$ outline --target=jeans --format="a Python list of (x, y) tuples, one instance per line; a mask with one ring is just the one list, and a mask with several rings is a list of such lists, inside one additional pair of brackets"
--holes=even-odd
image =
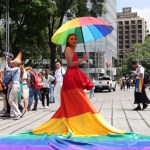
[(30, 108), (32, 104), (33, 100), (33, 96), (34, 96), (35, 104), (34, 103), (34, 108), (37, 108), (38, 100), (38, 90), (33, 87), (29, 89), (29, 98), (28, 107)]
[(94, 97), (94, 89), (96, 88), (92, 88), (90, 91), (90, 98)]
[(45, 97), (46, 95), (47, 102), (47, 106), (49, 106), (49, 88), (43, 88), (39, 91), (41, 91), (42, 100), (42, 104), (44, 108), (45, 106)]
[(51, 103), (55, 103), (54, 94), (54, 84), (50, 84), (50, 101)]

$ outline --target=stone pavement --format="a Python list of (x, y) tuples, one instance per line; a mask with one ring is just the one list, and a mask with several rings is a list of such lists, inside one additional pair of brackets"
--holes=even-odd
[[(129, 91), (120, 91), (119, 89), (115, 92), (110, 92), (112, 93), (106, 92), (100, 93), (96, 93), (95, 96), (91, 101), (98, 112), (100, 112), (107, 121), (114, 126), (120, 129), (127, 131), (131, 131), (137, 133), (148, 135), (150, 135), (150, 105), (147, 110), (141, 111), (132, 111), (133, 108), (137, 106), (133, 105), (134, 98), (133, 96), (134, 90), (133, 88)], [(26, 113), (24, 117), (19, 120), (15, 121), (10, 118), (11, 119), (5, 118), (0, 118), (0, 135), (4, 135), (8, 134), (21, 132), (28, 131), (38, 126), (46, 121), (54, 114), (58, 107), (56, 104), (50, 104), (50, 108), (48, 109), (40, 109), (41, 104), (37, 105), (39, 106), (37, 111), (31, 111)], [(150, 90), (146, 90), (149, 97), (150, 99)], [(0, 101), (0, 108), (2, 108), (2, 101)]]

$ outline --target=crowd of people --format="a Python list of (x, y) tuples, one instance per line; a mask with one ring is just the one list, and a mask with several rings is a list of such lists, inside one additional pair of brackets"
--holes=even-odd
[[(48, 109), (50, 103), (56, 103), (60, 106), (60, 92), (62, 87), (63, 77), (66, 71), (61, 65), (60, 61), (56, 61), (55, 66), (56, 66), (55, 70), (51, 71), (44, 69), (40, 72), (38, 72), (31, 67), (25, 67), (22, 63), (22, 54), (21, 51), (15, 59), (14, 58), (13, 54), (9, 53), (4, 53), (5, 57), (4, 62), (1, 67), (0, 73), (1, 77), (0, 87), (1, 92), (3, 95), (3, 108), (0, 112), (1, 113), (1, 117), (13, 117), (14, 120), (17, 120), (21, 118), (26, 112), (27, 111), (36, 111), (37, 109), (38, 104), (38, 100), (40, 100), (42, 104), (42, 109)], [(45, 97), (46, 99), (46, 104), (45, 101)]]

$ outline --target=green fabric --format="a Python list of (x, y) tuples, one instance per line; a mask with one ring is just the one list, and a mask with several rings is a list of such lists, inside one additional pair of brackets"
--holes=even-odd
[(24, 84), (20, 83), (20, 90), (18, 94), (18, 100), (21, 101), (22, 99), (22, 89), (23, 85)]

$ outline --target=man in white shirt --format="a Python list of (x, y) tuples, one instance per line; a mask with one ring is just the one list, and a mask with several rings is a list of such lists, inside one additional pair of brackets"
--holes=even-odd
[(150, 102), (150, 101), (147, 96), (145, 91), (144, 80), (144, 74), (145, 70), (142, 65), (140, 65), (138, 61), (134, 60), (133, 62), (132, 60), (132, 66), (137, 70), (135, 71), (130, 72), (136, 77), (135, 89), (135, 93), (134, 95), (135, 99), (134, 104), (137, 104), (137, 107), (134, 109), (132, 110), (141, 110), (141, 108), (140, 104), (142, 103), (143, 107), (142, 110), (146, 109), (148, 105)]
[(61, 65), (62, 64), (58, 61), (56, 61), (55, 66), (56, 66), (55, 75), (54, 74), (55, 80), (54, 95), (55, 102), (59, 105), (60, 105), (60, 99), (61, 95), (60, 97), (63, 82), (63, 76), (65, 75), (66, 71)]

